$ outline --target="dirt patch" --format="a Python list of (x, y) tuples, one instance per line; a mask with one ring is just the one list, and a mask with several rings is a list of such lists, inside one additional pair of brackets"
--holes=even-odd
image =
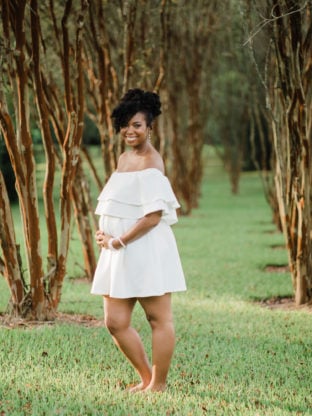
[(265, 234), (269, 234), (271, 235), (276, 234), (280, 234), (280, 231), (277, 229), (267, 229), (269, 230), (264, 230), (263, 233)]
[(273, 310), (297, 311), (303, 311), (308, 313), (312, 313), (312, 302), (308, 304), (297, 306), (293, 297), (284, 297), (277, 296), (257, 302), (260, 306)]
[(51, 325), (66, 323), (72, 324), (81, 325), (85, 327), (100, 327), (104, 326), (103, 319), (100, 320), (95, 317), (91, 315), (77, 314), (57, 313), (55, 320), (47, 321), (35, 321), (25, 320), (18, 318), (13, 318), (7, 314), (0, 314), (0, 327), (9, 329), (20, 328), (30, 329), (36, 327)]
[(286, 249), (285, 245), (281, 244), (283, 245), (277, 244), (273, 244), (269, 247), (273, 250), (286, 250)]
[(289, 273), (290, 271), (289, 266), (287, 265), (277, 265), (269, 264), (265, 266), (264, 270), (265, 272), (276, 273)]
[(57, 313), (56, 323), (70, 323), (82, 325), (88, 327), (97, 327), (105, 325), (103, 319), (98, 319), (92, 315), (67, 314), (65, 313)]

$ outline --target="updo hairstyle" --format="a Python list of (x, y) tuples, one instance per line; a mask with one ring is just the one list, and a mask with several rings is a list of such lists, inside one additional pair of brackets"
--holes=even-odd
[(130, 89), (122, 98), (118, 106), (116, 106), (111, 115), (116, 133), (118, 133), (122, 127), (127, 126), (129, 121), (136, 113), (141, 112), (145, 114), (147, 126), (150, 127), (153, 121), (161, 112), (161, 103), (158, 94), (151, 92), (142, 90), (137, 88), (138, 89)]

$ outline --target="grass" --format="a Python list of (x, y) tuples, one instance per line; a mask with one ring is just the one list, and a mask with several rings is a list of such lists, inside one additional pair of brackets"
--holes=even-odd
[[(156, 416), (239, 415), (312, 415), (311, 359), (312, 353), (311, 329), (312, 315), (304, 311), (276, 310), (261, 307), (253, 301), (278, 296), (289, 296), (292, 292), (290, 276), (286, 273), (264, 272), (265, 264), (286, 264), (287, 258), (284, 250), (273, 250), (270, 246), (283, 244), (283, 239), (270, 222), (270, 211), (264, 200), (260, 183), (256, 174), (244, 174), (241, 181), (241, 190), (238, 196), (231, 195), (228, 181), (224, 173), (209, 160), (202, 192), (201, 206), (190, 217), (181, 219), (174, 229), (177, 239), (188, 284), (188, 292), (174, 295), (173, 300), (177, 337), (177, 344), (169, 379), (167, 393), (150, 395), (127, 395), (123, 388), (137, 378), (132, 369), (115, 347), (103, 326), (91, 326), (58, 322), (49, 325), (20, 329), (0, 328), (0, 403), (1, 415), (104, 415), (119, 416), (152, 415)], [(89, 284), (67, 278), (60, 307), (61, 312), (87, 314), (102, 319), (102, 300), (89, 294)], [(149, 349), (150, 331), (141, 311), (138, 307), (134, 314), (134, 323)], [(0, 310), (5, 311), (8, 294), (3, 278), (0, 282)]]

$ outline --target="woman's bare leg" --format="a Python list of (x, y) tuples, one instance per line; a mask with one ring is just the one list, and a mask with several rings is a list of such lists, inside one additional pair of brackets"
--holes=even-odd
[(130, 325), (132, 312), (136, 302), (135, 298), (127, 299), (118, 299), (105, 296), (104, 299), (104, 306), (105, 324), (112, 336), (115, 343), (128, 359), (136, 370), (141, 378), (141, 383), (131, 389), (132, 392), (143, 390), (149, 385), (152, 376), (149, 362), (139, 335)]
[(138, 299), (145, 312), (152, 329), (152, 377), (150, 383), (145, 389), (145, 391), (164, 391), (166, 387), (166, 382), (175, 344), (175, 336), (171, 306), (171, 294), (164, 294), (166, 295)]

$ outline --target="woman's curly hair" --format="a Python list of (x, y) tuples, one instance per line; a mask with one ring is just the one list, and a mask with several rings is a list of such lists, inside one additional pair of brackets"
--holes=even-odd
[(142, 90), (137, 88), (138, 89), (130, 89), (122, 98), (118, 106), (116, 106), (112, 113), (113, 124), (116, 132), (118, 133), (122, 127), (126, 127), (129, 121), (136, 113), (141, 112), (146, 115), (146, 121), (148, 126), (151, 126), (152, 121), (161, 113), (161, 103), (158, 94), (151, 92)]

